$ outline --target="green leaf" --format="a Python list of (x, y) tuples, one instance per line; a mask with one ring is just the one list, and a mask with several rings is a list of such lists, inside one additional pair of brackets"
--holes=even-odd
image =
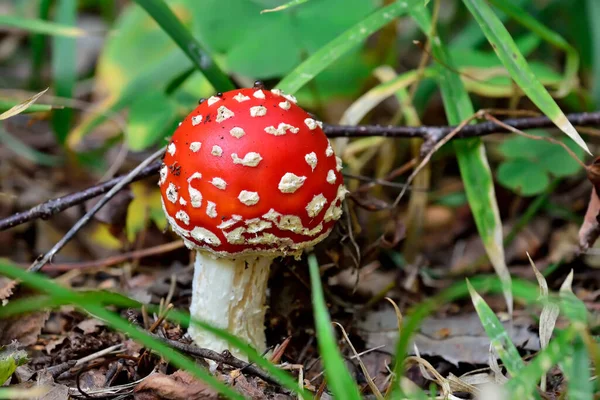
[[(395, 18), (407, 12), (409, 5), (418, 4), (419, 0), (408, 0), (404, 2), (397, 1), (389, 5), (378, 10), (349, 29), (337, 37), (321, 48), (284, 78), (277, 86), (282, 90), (289, 93), (294, 93), (311, 80), (328, 66), (344, 54), (361, 44), (366, 38), (386, 24), (390, 22)], [(344, 6), (345, 10), (349, 8)]]
[(502, 361), (508, 372), (513, 376), (517, 376), (519, 372), (525, 365), (518, 351), (514, 345), (510, 337), (502, 324), (492, 310), (478, 293), (477, 293), (467, 279), (467, 285), (475, 308), (483, 327), (491, 341), (493, 347)]
[[(526, 196), (543, 192), (549, 183), (549, 174), (559, 178), (571, 176), (581, 170), (581, 165), (560, 145), (541, 140), (536, 140), (526, 137), (517, 135), (506, 139), (498, 148), (508, 160), (501, 164), (498, 171), (498, 178), (501, 184), (514, 190), (521, 188), (520, 193)], [(584, 151), (572, 141), (564, 137), (560, 139), (579, 158), (584, 158)], [(550, 137), (545, 131), (537, 130), (531, 130), (530, 134), (543, 137)], [(542, 179), (541, 174), (547, 175)]]
[(328, 386), (336, 399), (353, 400), (360, 400), (360, 395), (357, 386), (345, 365), (342, 356), (339, 351), (325, 301), (323, 293), (318, 262), (314, 254), (310, 254), (308, 260), (311, 283), (313, 307), (317, 337), (320, 354), (323, 360), (325, 374)]
[(38, 19), (27, 19), (12, 15), (0, 15), (0, 31), (2, 27), (7, 27), (21, 29), (31, 33), (43, 34), (55, 36), (68, 37), (72, 38), (85, 35), (85, 31), (69, 24), (62, 23), (62, 21), (56, 22), (51, 22)]
[(14, 372), (18, 366), (23, 365), (27, 362), (27, 354), (24, 350), (19, 350), (15, 341), (14, 343), (4, 346), (0, 347), (0, 385), (4, 384), (10, 377)]
[(147, 11), (168, 35), (173, 39), (180, 48), (188, 57), (196, 67), (206, 78), (216, 90), (225, 91), (234, 89), (235, 87), (226, 74), (224, 74), (211, 56), (194, 37), (186, 27), (181, 23), (177, 17), (169, 7), (163, 0), (134, 0)]
[[(488, 256), (497, 274), (504, 283), (504, 293), (509, 313), (512, 314), (513, 304), (511, 289), (511, 278), (506, 263), (504, 254), (502, 226), (495, 194), (493, 179), (484, 145), (478, 137), (470, 139), (453, 141), (466, 194), (480, 235)], [(445, 110), (449, 124), (457, 125), (474, 114), (474, 108), (458, 74), (456, 74), (453, 60), (438, 35), (430, 38), (432, 52), (438, 62), (435, 67), (439, 74), (439, 83)], [(411, 15), (425, 34), (431, 34), (431, 18), (426, 9), (419, 7), (412, 7)]]
[(157, 143), (161, 139), (165, 137), (166, 128), (169, 128), (176, 115), (176, 109), (175, 105), (163, 92), (156, 90), (151, 90), (137, 98), (131, 105), (128, 117), (128, 125), (125, 138), (128, 145), (132, 151), (142, 151)]
[(587, 23), (589, 27), (589, 31), (588, 35), (591, 37), (592, 67), (593, 70), (591, 74), (593, 81), (592, 92), (596, 105), (600, 105), (600, 26), (597, 22), (600, 18), (600, 3), (596, 0), (587, 0), (585, 6), (586, 4)]
[[(52, 74), (54, 82), (55, 96), (71, 99), (73, 96), (73, 92), (76, 79), (76, 42), (74, 38), (70, 37), (59, 37), (53, 37), (52, 56)], [(73, 112), (71, 108), (54, 110), (52, 123), (58, 142), (64, 144), (69, 134)], [(76, 0), (58, 0), (55, 12), (56, 21), (65, 25), (74, 27), (76, 23), (76, 18), (77, 4)]]
[(586, 151), (591, 154), (587, 146), (573, 126), (531, 70), (527, 62), (517, 47), (511, 36), (485, 0), (462, 0), (479, 25), (498, 56), (517, 84), (530, 99), (545, 114), (564, 132)]
[(502, 163), (498, 169), (497, 176), (499, 183), (523, 196), (531, 196), (542, 193), (546, 190), (550, 183), (548, 175), (545, 169), (539, 164), (527, 159), (521, 158), (515, 158)]

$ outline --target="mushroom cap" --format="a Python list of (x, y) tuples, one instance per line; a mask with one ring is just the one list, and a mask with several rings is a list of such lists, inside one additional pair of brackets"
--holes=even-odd
[(203, 102), (184, 119), (173, 135), (161, 166), (159, 183), (165, 213), (173, 230), (182, 237), (189, 248), (209, 251), (221, 256), (234, 258), (242, 254), (275, 256), (292, 254), (296, 255), (327, 237), (336, 221), (341, 215), (341, 204), (346, 193), (341, 172), (341, 160), (335, 155), (319, 121), (315, 121), (308, 113), (295, 104), (295, 98), (276, 89), (270, 91), (259, 88), (234, 90), (214, 96)]

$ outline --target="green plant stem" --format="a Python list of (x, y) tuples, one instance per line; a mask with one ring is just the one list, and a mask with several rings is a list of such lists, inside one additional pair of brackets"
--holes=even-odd
[(192, 35), (179, 20), (166, 3), (162, 0), (135, 0), (161, 27), (175, 42), (217, 91), (226, 91), (235, 89), (235, 85), (231, 81), (227, 75), (222, 71), (211, 56)]

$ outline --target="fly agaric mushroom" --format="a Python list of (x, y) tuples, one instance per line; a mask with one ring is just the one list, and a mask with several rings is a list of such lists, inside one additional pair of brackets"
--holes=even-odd
[[(278, 256), (299, 255), (328, 236), (341, 213), (341, 204), (346, 193), (341, 172), (341, 160), (336, 156), (322, 129), (322, 125), (296, 104), (295, 98), (276, 89), (269, 91), (260, 86), (249, 89), (241, 89), (218, 94), (201, 103), (180, 125), (167, 148), (160, 174), (160, 185), (164, 210), (171, 227), (184, 241), (187, 247), (196, 251), (194, 280), (190, 311), (192, 317), (222, 328), (243, 339), (260, 351), (266, 348), (264, 329), (265, 302), (270, 263)], [(239, 356), (239, 352), (217, 337), (192, 325), (188, 332), (198, 346), (218, 351), (228, 350)]]

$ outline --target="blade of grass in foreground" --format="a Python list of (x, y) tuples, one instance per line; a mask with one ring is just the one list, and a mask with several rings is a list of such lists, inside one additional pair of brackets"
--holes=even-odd
[(558, 96), (565, 96), (573, 89), (577, 86), (580, 60), (577, 50), (567, 42), (564, 38), (554, 31), (545, 26), (538, 20), (533, 17), (525, 10), (517, 4), (510, 1), (498, 0), (489, 0), (493, 5), (538, 36), (552, 45), (564, 51), (566, 56), (564, 76), (564, 79), (558, 91)]
[(313, 308), (319, 349), (324, 365), (324, 371), (328, 386), (336, 399), (353, 400), (359, 400), (361, 398), (356, 385), (344, 363), (342, 356), (339, 351), (323, 294), (318, 262), (315, 255), (311, 254), (308, 258), (312, 294)]
[(493, 346), (507, 370), (513, 376), (517, 376), (520, 370), (524, 367), (524, 363), (519, 353), (501, 322), (492, 310), (467, 280), (467, 286), (469, 290), (472, 301), (483, 327)]
[[(59, 285), (40, 274), (28, 272), (12, 265), (0, 261), (0, 274), (20, 281), (30, 287), (50, 296), (51, 300), (44, 304), (45, 296), (39, 296), (30, 301), (18, 301), (11, 302), (6, 306), (0, 308), (0, 318), (14, 315), (18, 312), (28, 312), (47, 307), (52, 308), (62, 305), (77, 305), (90, 304), (94, 306), (100, 306), (113, 305), (121, 307), (140, 309), (142, 304), (117, 293), (98, 291), (75, 292)], [(276, 367), (249, 345), (230, 333), (214, 327), (202, 321), (193, 320), (195, 324), (223, 339), (247, 355), (250, 361), (262, 368), (289, 390), (298, 393), (305, 399), (311, 398), (309, 394), (286, 372)], [(172, 310), (167, 315), (166, 319), (187, 327), (190, 323), (189, 315), (177, 310)], [(159, 306), (145, 305), (149, 313), (159, 313)], [(120, 330), (125, 334), (129, 334), (129, 328)]]
[(588, 349), (583, 341), (580, 337), (576, 337), (574, 343), (567, 344), (566, 348), (571, 350), (571, 356), (560, 364), (566, 379), (567, 379), (568, 397), (571, 400), (588, 400), (594, 398), (594, 386), (590, 372), (590, 357)]
[(517, 84), (536, 106), (545, 114), (565, 133), (587, 152), (591, 154), (586, 144), (573, 126), (532, 71), (509, 33), (485, 0), (462, 0), (479, 25), (499, 58)]
[(415, 4), (421, 4), (421, 0), (407, 0), (403, 1), (395, 1), (391, 4), (378, 10), (334, 39), (317, 51), (280, 81), (276, 87), (286, 92), (293, 94), (343, 55), (362, 43), (372, 34), (391, 21), (395, 18), (406, 13), (409, 7)]
[(206, 78), (217, 91), (226, 91), (235, 89), (234, 85), (228, 77), (219, 67), (211, 56), (192, 35), (186, 27), (179, 20), (166, 3), (162, 0), (135, 0), (161, 27), (175, 42), (194, 64), (197, 68)]
[[(488, 162), (484, 145), (479, 137), (470, 139), (453, 141), (457, 156), (462, 179), (464, 183), (468, 201), (477, 227), (488, 256), (496, 273), (504, 283), (504, 295), (509, 313), (512, 314), (513, 306), (511, 277), (505, 262), (502, 227), (495, 193), (492, 173)], [(439, 62), (435, 66), (440, 76), (439, 81), (445, 111), (450, 125), (457, 125), (473, 115), (474, 108), (466, 90), (458, 74), (454, 73), (455, 69), (451, 57), (437, 34), (430, 39), (432, 53)], [(426, 8), (412, 7), (411, 14), (424, 33), (429, 35), (432, 30), (431, 19)]]
[(282, 5), (269, 9), (265, 9), (261, 11), (261, 14), (266, 13), (268, 13), (282, 11), (289, 8), (294, 7), (307, 2), (308, 0), (292, 0)]
[[(70, 37), (54, 37), (52, 51), (52, 73), (54, 82), (55, 96), (72, 99), (74, 87), (76, 80), (76, 42), (74, 38)], [(69, 132), (73, 114), (73, 110), (69, 108), (55, 110), (53, 113), (52, 123), (58, 142), (64, 144), (67, 138)], [(76, 23), (77, 0), (59, 0), (56, 7), (55, 12), (57, 22), (65, 25), (74, 27)]]
[(10, 15), (0, 15), (0, 31), (3, 30), (2, 27), (7, 27), (21, 29), (33, 33), (67, 37), (73, 37), (82, 36), (86, 33), (81, 29), (70, 25), (57, 22), (51, 22), (38, 19), (28, 19)]

